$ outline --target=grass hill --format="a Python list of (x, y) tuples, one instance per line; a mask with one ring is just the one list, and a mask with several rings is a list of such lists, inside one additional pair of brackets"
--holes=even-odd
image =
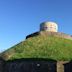
[(10, 60), (24, 58), (44, 58), (58, 60), (56, 61), (63, 60), (67, 60), (65, 61), (69, 60), (67, 61), (72, 60), (72, 40), (70, 40), (58, 37), (52, 36), (51, 36), (43, 35), (45, 36), (39, 35), (34, 37), (29, 38), (24, 41), (23, 41), (20, 43), (7, 50), (0, 55), (0, 56), (6, 60)]

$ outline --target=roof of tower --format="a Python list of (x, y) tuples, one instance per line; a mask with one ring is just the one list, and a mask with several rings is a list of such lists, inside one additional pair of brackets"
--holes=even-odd
[(57, 23), (49, 21), (50, 22), (47, 21), (40, 24), (53, 24), (57, 25)]

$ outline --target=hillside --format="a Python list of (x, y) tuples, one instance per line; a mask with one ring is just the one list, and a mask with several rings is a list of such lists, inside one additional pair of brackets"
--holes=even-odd
[(0, 56), (6, 60), (18, 59), (23, 58), (42, 58), (53, 59), (58, 61), (59, 60), (72, 60), (72, 40), (70, 40), (58, 37), (52, 36), (51, 36), (43, 35), (45, 36), (39, 35), (38, 36), (29, 38), (24, 41), (23, 41), (20, 43), (7, 50), (0, 55)]

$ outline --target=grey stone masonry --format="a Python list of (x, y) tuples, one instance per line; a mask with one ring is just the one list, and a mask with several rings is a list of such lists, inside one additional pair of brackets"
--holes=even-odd
[(31, 34), (27, 36), (26, 35), (26, 39), (32, 37), (34, 37), (40, 35), (45, 36), (43, 35), (52, 36), (63, 38), (67, 39), (72, 40), (72, 35), (67, 34), (59, 32), (53, 32), (43, 31), (39, 31), (41, 32), (36, 32)]
[(72, 40), (72, 35), (67, 34), (59, 32), (42, 32), (44, 31), (40, 32), (40, 35), (44, 35), (53, 36), (59, 37)]
[(57, 72), (65, 72), (64, 65), (65, 64), (69, 62), (70, 61), (57, 61)]

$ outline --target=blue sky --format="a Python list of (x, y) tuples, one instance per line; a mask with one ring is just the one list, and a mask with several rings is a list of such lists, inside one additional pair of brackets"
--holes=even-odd
[(25, 40), (26, 35), (30, 34), (34, 32), (39, 31), (39, 26), (41, 22), (48, 21), (52, 21), (56, 22), (59, 26), (59, 32), (62, 32), (72, 35), (72, 0), (0, 0), (0, 52), (5, 50), (22, 41)]

